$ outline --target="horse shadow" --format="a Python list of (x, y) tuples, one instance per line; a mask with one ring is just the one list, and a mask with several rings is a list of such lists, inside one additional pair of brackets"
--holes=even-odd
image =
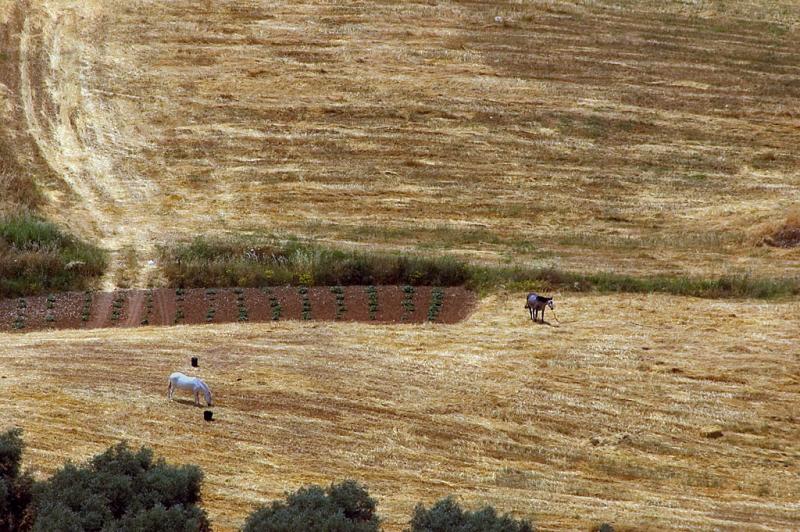
[(180, 398), (173, 398), (172, 401), (185, 405), (192, 406), (202, 407), (204, 403), (201, 403), (197, 405), (195, 405), (194, 400), (190, 399)]

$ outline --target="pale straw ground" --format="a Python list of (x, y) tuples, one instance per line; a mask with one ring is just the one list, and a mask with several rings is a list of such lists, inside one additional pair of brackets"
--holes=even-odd
[(446, 251), (487, 262), (519, 262), (573, 270), (714, 275), (748, 272), (779, 277), (800, 267), (799, 252), (756, 247), (762, 225), (779, 221), (800, 198), (800, 158), (796, 151), (800, 102), (800, 7), (795, 1), (609, 2), (602, 1), (362, 2), (235, 0), (0, 0), (0, 35), (10, 36), (0, 59), (0, 142), (12, 146), (7, 164), (37, 178), (48, 200), (45, 214), (113, 251), (114, 264), (106, 284), (142, 286), (159, 274), (147, 265), (159, 244), (204, 233), (287, 232), (341, 244)]
[[(795, 1), (609, 2), (361, 2), (234, 0), (0, 0), (0, 171), (34, 176), (46, 199), (43, 214), (111, 250), (114, 262), (104, 286), (159, 283), (158, 269), (147, 266), (158, 245), (202, 233), (292, 233), (345, 245), (448, 251), (480, 261), (628, 273), (797, 275), (800, 251), (756, 247), (761, 224), (777, 223), (799, 199), (800, 7)], [(255, 505), (305, 484), (353, 477), (368, 483), (390, 530), (401, 530), (415, 504), (453, 493), (468, 506), (486, 503), (536, 521), (543, 529), (585, 529), (604, 520), (635, 529), (796, 529), (800, 506), (800, 361), (797, 354), (800, 304), (697, 300), (671, 297), (560, 295), (560, 328), (527, 323), (519, 293), (483, 299), (471, 319), (454, 327), (289, 323), (0, 335), (0, 429), (16, 425), (26, 429), (26, 464), (45, 476), (66, 459), (83, 460), (121, 439), (151, 446), (171, 461), (199, 463), (205, 472), (204, 502), (218, 530), (237, 528)], [(192, 354), (217, 395), (216, 422), (202, 423), (200, 409), (164, 399), (168, 372), (187, 368)], [(724, 434), (716, 440), (702, 435), (715, 428)]]
[[(470, 508), (485, 503), (535, 521), (543, 530), (584, 529), (607, 520), (621, 529), (789, 530), (797, 527), (800, 508), (800, 363), (797, 338), (800, 303), (724, 302), (662, 296), (558, 295), (560, 325), (531, 325), (517, 293), (486, 298), (468, 320), (453, 326), (375, 326), (366, 324), (286, 323), (7, 334), (0, 337), (0, 429), (18, 425), (25, 429), (25, 464), (45, 476), (66, 459), (82, 460), (123, 439), (151, 447), (172, 462), (200, 464), (206, 475), (202, 498), (217, 530), (233, 530), (256, 505), (307, 484), (354, 478), (367, 483), (389, 530), (401, 530), (416, 504), (452, 494)], [(193, 371), (187, 362), (194, 354), (200, 358), (199, 373), (215, 391), (214, 423), (202, 422), (202, 409), (165, 398), (167, 375), (174, 370)], [(719, 429), (724, 434), (718, 439), (704, 437), (704, 431)]]

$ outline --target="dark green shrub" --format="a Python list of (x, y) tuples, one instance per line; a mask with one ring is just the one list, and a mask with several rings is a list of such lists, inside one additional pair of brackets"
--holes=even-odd
[(448, 497), (437, 502), (430, 509), (426, 509), (422, 504), (416, 506), (411, 524), (410, 532), (532, 532), (533, 528), (529, 522), (522, 520), (516, 520), (507, 515), (498, 516), (494, 508), (488, 506), (475, 512), (464, 511), (453, 498)]
[(209, 523), (204, 511), (198, 506), (202, 473), (195, 465), (171, 466), (160, 459), (154, 460), (152, 451), (144, 447), (135, 453), (123, 443), (110, 448), (82, 467), (68, 463), (48, 480), (37, 486), (33, 505), (35, 516), (33, 527), (34, 531), (67, 530), (111, 530), (130, 531), (139, 530), (209, 531)]
[(379, 520), (375, 513), (377, 503), (369, 495), (366, 489), (354, 481), (348, 480), (324, 489), (318, 485), (302, 488), (295, 493), (287, 494), (285, 501), (273, 501), (270, 505), (259, 508), (248, 517), (244, 527), (244, 532), (294, 532), (298, 531), (311, 532), (377, 532), (379, 528)]
[(26, 517), (28, 508), (31, 502), (33, 481), (30, 475), (21, 471), (21, 459), (24, 446), (21, 436), (21, 429), (12, 429), (0, 435), (0, 532), (23, 530), (27, 530), (29, 521)]

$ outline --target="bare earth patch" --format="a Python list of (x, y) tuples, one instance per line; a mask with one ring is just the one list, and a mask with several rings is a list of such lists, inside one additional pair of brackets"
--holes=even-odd
[[(32, 297), (0, 300), (0, 331), (28, 332), (43, 329), (129, 327), (144, 325), (160, 325), (298, 320), (332, 320), (386, 323), (420, 323), (427, 321), (454, 323), (464, 319), (473, 309), (476, 298), (474, 293), (459, 287), (438, 288), (414, 287), (407, 299), (403, 288), (391, 286), (347, 286), (342, 288), (339, 303), (331, 287), (310, 287), (305, 298), (299, 287), (274, 287), (263, 289), (214, 288), (210, 289), (184, 289), (120, 290), (113, 292), (71, 292)], [(374, 288), (377, 305), (371, 312), (368, 291)], [(432, 296), (434, 289), (442, 292), (441, 304), (436, 305)], [(436, 306), (435, 314), (431, 314), (431, 306)]]

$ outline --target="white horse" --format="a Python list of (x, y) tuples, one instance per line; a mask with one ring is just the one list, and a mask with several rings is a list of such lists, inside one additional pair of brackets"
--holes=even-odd
[(206, 383), (201, 379), (197, 377), (190, 377), (176, 371), (169, 376), (168, 393), (168, 398), (172, 399), (175, 389), (190, 390), (194, 395), (196, 407), (200, 405), (199, 398), (199, 393), (203, 392), (207, 406), (212, 406), (212, 395), (210, 390)]

